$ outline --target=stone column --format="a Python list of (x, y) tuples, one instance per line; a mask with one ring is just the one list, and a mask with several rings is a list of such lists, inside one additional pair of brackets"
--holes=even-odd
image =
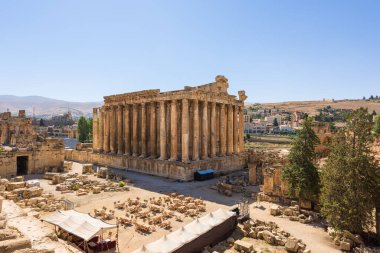
[(182, 162), (189, 162), (189, 106), (188, 99), (182, 99)]
[(202, 104), (202, 159), (204, 160), (208, 159), (208, 118), (207, 114), (208, 110), (207, 108), (208, 102), (206, 101), (205, 100)]
[(221, 104), (220, 107), (220, 155), (223, 156), (226, 154), (226, 111), (225, 104)]
[(94, 152), (98, 152), (98, 140), (97, 142), (98, 134), (98, 117), (97, 112), (98, 114), (98, 110), (97, 108), (93, 108), (93, 130), (92, 128), (93, 136), (92, 135), (93, 143), (93, 150)]
[(193, 155), (192, 159), (195, 161), (199, 160), (199, 113), (198, 100), (194, 100), (193, 105), (193, 112), (194, 116), (193, 125)]
[(236, 154), (238, 153), (238, 108), (235, 104), (233, 112), (233, 153)]
[(111, 108), (107, 107), (105, 109), (104, 115), (105, 113), (104, 131), (105, 129), (104, 136), (104, 151), (105, 153), (109, 153), (110, 151), (110, 109)]
[(150, 123), (151, 124), (150, 131), (150, 138), (151, 146), (150, 144), (151, 150), (151, 158), (156, 158), (156, 120), (156, 103), (154, 102), (151, 103), (150, 112), (150, 118), (151, 116)]
[(239, 153), (242, 152), (244, 152), (244, 121), (243, 110), (242, 106), (239, 106), (239, 125), (238, 136), (239, 142)]
[(116, 107), (114, 106), (111, 107), (110, 116), (110, 148), (111, 154), (116, 154), (117, 147), (116, 136), (117, 129), (116, 128)]
[(104, 148), (104, 112), (103, 108), (99, 108), (99, 127), (98, 136), (99, 136), (98, 140), (99, 148), (99, 152), (103, 152)]
[(133, 137), (132, 147), (133, 151), (133, 156), (137, 156), (139, 151), (138, 150), (138, 114), (138, 104), (133, 104), (133, 108), (132, 123), (133, 127), (132, 131)]
[(147, 149), (146, 131), (146, 105), (147, 104), (143, 103), (141, 105), (141, 141), (142, 148), (141, 151), (141, 156), (139, 156), (143, 158), (146, 157)]
[(233, 150), (233, 109), (231, 104), (228, 104), (227, 121), (227, 154), (230, 155), (232, 154)]
[(124, 145), (123, 136), (123, 109), (122, 105), (119, 105), (117, 108), (117, 144), (118, 150), (117, 154), (120, 155), (124, 154), (123, 153), (123, 143)]
[(9, 131), (8, 124), (4, 123), (6, 124), (3, 124), (2, 135), (2, 144), (8, 145), (9, 143)]
[(211, 120), (210, 124), (211, 124), (210, 128), (211, 132), (211, 150), (210, 155), (211, 157), (215, 157), (216, 155), (216, 104), (217, 103), (213, 102), (211, 104)]
[(126, 156), (130, 156), (131, 152), (131, 140), (130, 118), (130, 107), (129, 105), (125, 105), (124, 112), (124, 126), (125, 150), (125, 154)]
[(171, 105), (171, 117), (170, 121), (171, 131), (171, 152), (170, 161), (176, 161), (178, 158), (178, 151), (177, 143), (178, 145), (177, 130), (178, 126), (177, 117), (177, 100), (172, 100)]
[(167, 159), (166, 148), (166, 124), (165, 105), (165, 101), (160, 101), (160, 158), (158, 159), (162, 160), (166, 160)]

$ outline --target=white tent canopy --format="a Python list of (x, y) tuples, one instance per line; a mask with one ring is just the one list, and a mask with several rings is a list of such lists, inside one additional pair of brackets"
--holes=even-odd
[(143, 246), (132, 252), (135, 253), (168, 253), (173, 252), (178, 249), (214, 228), (230, 218), (236, 214), (234, 212), (228, 211), (221, 209), (215, 211), (206, 215), (201, 218), (195, 220), (181, 228), (153, 242)]
[(109, 224), (95, 218), (94, 218), (87, 214), (82, 213), (72, 210), (66, 211), (59, 211), (54, 213), (48, 217), (44, 219), (47, 222), (57, 226), (66, 231), (72, 234), (81, 238), (86, 241), (88, 241), (102, 230), (112, 229), (118, 227), (115, 225)]

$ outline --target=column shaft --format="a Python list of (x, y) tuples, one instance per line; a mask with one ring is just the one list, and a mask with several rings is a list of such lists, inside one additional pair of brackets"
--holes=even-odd
[(103, 108), (99, 108), (99, 132), (98, 130), (99, 136), (98, 140), (99, 148), (99, 152), (103, 152), (104, 148), (104, 112)]
[(206, 101), (205, 100), (202, 104), (202, 158), (203, 160), (208, 159), (208, 118), (207, 114), (208, 110), (208, 102)]
[(160, 160), (165, 160), (167, 159), (166, 148), (166, 124), (165, 101), (160, 101)]
[(194, 116), (193, 125), (193, 155), (192, 159), (195, 161), (199, 160), (199, 111), (198, 100), (194, 100), (193, 105), (193, 112)]
[(110, 151), (110, 114), (111, 112), (109, 107), (107, 108), (106, 108), (104, 113), (105, 115), (105, 121), (104, 123), (105, 127), (104, 140), (104, 151), (105, 153), (109, 153)]
[(217, 156), (216, 155), (216, 104), (217, 103), (213, 102), (211, 104), (211, 116), (210, 121), (211, 127), (210, 125), (211, 135), (211, 152), (210, 156), (213, 157)]
[(116, 128), (116, 110), (115, 106), (113, 106), (111, 107), (110, 116), (110, 146), (111, 154), (116, 154), (117, 147), (116, 136), (117, 129)]
[(125, 105), (124, 112), (124, 126), (125, 150), (125, 155), (130, 156), (131, 154), (131, 138), (130, 115), (130, 107), (129, 105)]
[(117, 151), (118, 149), (117, 153), (118, 155), (122, 155), (123, 153), (123, 143), (124, 145), (123, 136), (123, 119), (122, 121), (123, 114), (123, 110), (121, 105), (120, 104), (117, 108)]
[(146, 132), (146, 107), (145, 103), (142, 103), (141, 108), (141, 144), (142, 145), (141, 152), (141, 157), (146, 157), (147, 149)]
[(234, 154), (237, 154), (238, 152), (238, 119), (238, 108), (235, 104), (233, 114), (233, 150)]
[(150, 138), (151, 146), (150, 144), (151, 150), (151, 156), (152, 158), (156, 158), (156, 106), (155, 102), (153, 102), (151, 103), (150, 114), (151, 117), (150, 122), (151, 126), (150, 127)]
[(225, 104), (221, 104), (220, 107), (220, 155), (223, 156), (226, 154), (226, 116)]
[(174, 99), (171, 103), (171, 116), (170, 120), (171, 132), (171, 153), (170, 160), (172, 161), (176, 161), (178, 158), (178, 151), (177, 153), (178, 147), (177, 130), (178, 126), (177, 117), (177, 101), (175, 100)]
[(133, 156), (137, 156), (139, 152), (138, 149), (138, 106), (137, 104), (133, 104), (133, 114), (132, 121), (133, 127), (132, 131), (133, 137), (133, 142), (132, 146), (133, 152)]
[(227, 123), (227, 154), (230, 155), (232, 154), (233, 150), (233, 109), (231, 104), (228, 104)]
[(241, 106), (239, 106), (239, 153), (242, 152), (244, 152), (244, 121), (243, 110)]
[(182, 102), (182, 162), (188, 162), (189, 160), (189, 108), (188, 99), (183, 99)]

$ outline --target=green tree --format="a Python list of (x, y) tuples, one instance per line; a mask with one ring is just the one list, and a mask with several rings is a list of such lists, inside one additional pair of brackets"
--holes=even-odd
[(44, 121), (41, 117), (39, 124), (39, 126), (44, 126)]
[(320, 143), (319, 139), (311, 127), (312, 122), (311, 119), (305, 119), (302, 128), (298, 130), (295, 137), (292, 142), (290, 153), (288, 158), (289, 162), (282, 172), (282, 178), (288, 181), (289, 185), (289, 196), (301, 199), (316, 201), (318, 197), (319, 189), (319, 183), (320, 183), (318, 170), (315, 165), (316, 157), (315, 146)]
[(87, 120), (88, 134), (88, 141), (92, 141), (93, 133), (93, 118), (91, 118)]
[(81, 116), (78, 122), (78, 134), (79, 140), (80, 142), (84, 142), (88, 140), (89, 132), (88, 123), (85, 117)]
[(372, 124), (369, 118), (367, 109), (360, 108), (352, 113), (349, 117), (347, 126), (339, 132), (333, 140), (330, 154), (322, 171), (321, 181), (322, 183), (320, 202), (322, 206), (321, 212), (333, 228), (337, 230), (348, 230), (355, 233), (361, 233), (365, 229), (373, 225), (373, 211), (375, 207), (375, 201), (379, 196), (379, 178), (377, 165), (373, 153), (370, 148), (373, 142), (373, 137), (371, 134)]
[(374, 122), (373, 131), (374, 131), (376, 135), (380, 135), (380, 115), (375, 115), (374, 118)]

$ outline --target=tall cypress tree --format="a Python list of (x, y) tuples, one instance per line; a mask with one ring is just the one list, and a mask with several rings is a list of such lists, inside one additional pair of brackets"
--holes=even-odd
[(84, 142), (89, 139), (88, 138), (89, 132), (87, 120), (86, 121), (85, 117), (81, 116), (78, 122), (78, 138), (80, 142)]
[(292, 145), (288, 158), (289, 162), (282, 172), (282, 178), (288, 181), (289, 189), (289, 195), (300, 199), (316, 201), (317, 200), (319, 191), (319, 175), (317, 167), (315, 166), (316, 156), (315, 148), (318, 143), (319, 145), (319, 139), (311, 127), (312, 123), (310, 119), (306, 118), (300, 130), (298, 130), (294, 139)]
[(347, 127), (338, 133), (334, 139), (331, 152), (325, 165), (322, 172), (322, 184), (321, 195), (322, 213), (332, 227), (338, 230), (348, 230), (355, 233), (361, 233), (365, 229), (373, 225), (373, 212), (379, 192), (379, 180), (378, 169), (371, 147), (373, 140), (371, 133), (372, 124), (369, 118), (367, 109), (360, 108), (352, 113), (349, 117)]

